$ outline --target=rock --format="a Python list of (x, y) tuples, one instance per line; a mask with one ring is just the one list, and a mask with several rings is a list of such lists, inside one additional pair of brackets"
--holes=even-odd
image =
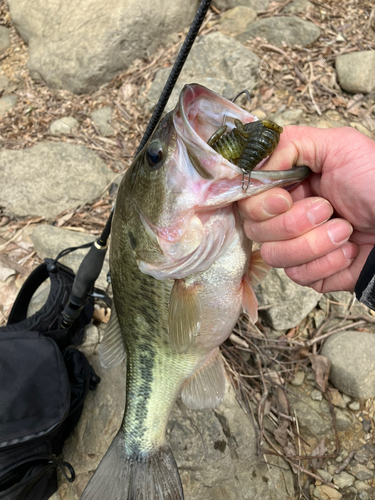
[(356, 461), (363, 464), (367, 462), (375, 457), (375, 445), (365, 444), (367, 445), (362, 446), (355, 455), (354, 457)]
[(10, 42), (9, 29), (4, 26), (0, 26), (0, 55), (1, 55), (6, 52), (6, 50), (10, 47), (11, 43)]
[[(301, 431), (304, 438), (309, 437), (315, 439), (319, 436), (328, 435), (332, 435), (332, 425), (330, 420), (329, 409), (327, 404), (327, 412), (321, 410), (321, 406), (326, 401), (319, 402), (315, 401), (308, 397), (304, 391), (296, 387), (292, 387), (293, 392), (296, 396), (288, 394), (288, 399), (292, 408), (296, 413)], [(325, 405), (322, 406), (324, 409)]]
[(357, 401), (355, 401), (349, 404), (349, 408), (354, 411), (356, 411), (360, 410), (360, 403)]
[(296, 375), (292, 381), (291, 382), (292, 385), (295, 386), (300, 386), (303, 384), (305, 376), (305, 374), (302, 370), (298, 371)]
[(371, 489), (371, 486), (362, 481), (357, 480), (356, 482), (355, 480), (355, 487), (357, 491), (362, 492), (360, 491), (365, 491)]
[[(253, 53), (236, 40), (219, 32), (214, 32), (203, 37), (199, 37), (193, 46), (179, 78), (166, 107), (166, 111), (173, 109), (177, 103), (180, 92), (186, 83), (199, 83), (224, 96), (230, 98), (243, 89), (252, 90), (256, 84), (260, 59)], [(171, 68), (158, 70), (147, 98), (150, 109), (155, 106)]]
[(353, 424), (353, 418), (351, 414), (347, 411), (339, 409), (340, 408), (335, 408), (334, 413), (335, 411), (336, 422), (338, 430), (343, 431), (350, 429)]
[(23, 217), (33, 215), (43, 216), (47, 219), (53, 219), (64, 210), (73, 208), (91, 201), (100, 196), (107, 185), (115, 175), (111, 172), (103, 161), (93, 152), (83, 146), (64, 143), (54, 143), (42, 142), (27, 149), (19, 150), (4, 150), (0, 152), (0, 173), (2, 181), (2, 188), (0, 192), (0, 205), (4, 207), (5, 212), (18, 217)]
[(310, 395), (313, 400), (318, 401), (322, 401), (323, 397), (323, 396), (320, 390), (314, 389), (313, 391), (312, 389), (311, 395)]
[[(168, 424), (167, 436), (179, 469), (186, 499), (193, 500), (204, 499), (246, 500), (252, 498), (266, 498), (270, 500), (287, 500), (293, 497), (294, 492), (292, 475), (284, 462), (278, 459), (268, 458), (269, 463), (276, 463), (276, 467), (268, 466), (258, 460), (256, 448), (256, 435), (248, 417), (243, 412), (236, 401), (233, 389), (228, 387), (224, 402), (214, 410), (202, 410), (196, 411), (187, 409), (179, 399), (175, 405)], [(66, 441), (63, 451), (64, 460), (72, 464), (76, 471), (77, 479), (63, 494), (64, 500), (77, 500), (94, 470), (107, 449), (120, 425), (124, 407), (125, 381), (125, 368), (123, 364), (110, 370), (103, 370), (96, 355), (88, 357), (96, 372), (102, 379), (95, 393), (90, 393), (85, 401), (83, 414), (73, 435)], [(61, 497), (54, 496), (50, 500), (60, 500)]]
[(7, 87), (9, 83), (9, 79), (4, 75), (0, 74), (0, 93), (4, 91)]
[(49, 129), (50, 133), (54, 135), (62, 135), (69, 134), (71, 133), (73, 129), (77, 128), (79, 124), (77, 120), (74, 117), (68, 116), (60, 119), (58, 119), (52, 122)]
[(323, 480), (327, 482), (331, 482), (333, 477), (330, 473), (323, 469), (318, 469), (317, 471), (319, 475)]
[(320, 500), (339, 500), (342, 498), (342, 494), (332, 487), (331, 487), (327, 485), (320, 485), (315, 487), (314, 492), (314, 497)]
[(245, 6), (250, 8), (256, 11), (256, 12), (260, 12), (265, 11), (268, 7), (272, 0), (214, 0), (213, 3), (219, 10), (225, 10), (234, 8), (238, 6)]
[(17, 30), (29, 45), (29, 58), (28, 65), (31, 76), (37, 80), (44, 80), (49, 87), (59, 89), (63, 88), (76, 93), (86, 93), (91, 92), (110, 80), (118, 73), (128, 68), (135, 59), (144, 57), (152, 53), (165, 42), (167, 36), (181, 30), (191, 23), (197, 8), (198, 0), (187, 2), (179, 0), (166, 4), (161, 0), (156, 0), (147, 4), (147, 8), (140, 8), (139, 0), (109, 0), (82, 0), (73, 7), (68, 2), (45, 2), (41, 0), (35, 0), (30, 7), (29, 0), (10, 0), (9, 5), (11, 17)]
[(350, 471), (357, 479), (362, 481), (366, 480), (371, 479), (375, 476), (374, 475), (373, 471), (369, 470), (365, 465), (361, 464), (357, 464), (355, 465), (350, 467)]
[(369, 51), (363, 51), (346, 54), (337, 57), (335, 65), (340, 86), (345, 90), (354, 94), (359, 93), (366, 94), (372, 92), (375, 88), (375, 50), (371, 50)]
[(342, 396), (338, 390), (336, 389), (330, 388), (330, 395), (332, 403), (334, 406), (342, 408), (346, 408), (346, 404)]
[(287, 14), (298, 14), (308, 9), (313, 7), (313, 4), (307, 0), (293, 0), (292, 2), (288, 4), (283, 8), (281, 12)]
[(375, 335), (365, 332), (347, 331), (340, 333), (334, 334), (325, 341), (321, 353), (331, 361), (332, 365), (330, 373), (330, 379), (334, 386), (342, 392), (354, 397), (365, 398), (369, 398), (375, 396), (375, 368), (372, 354), (375, 349)]
[(342, 472), (333, 476), (333, 480), (334, 484), (340, 488), (343, 488), (348, 487), (353, 485), (355, 480), (354, 476), (350, 474), (345, 471), (342, 471)]
[(318, 302), (321, 295), (312, 289), (295, 284), (292, 280), (288, 278), (283, 270), (274, 268), (262, 282), (255, 291), (260, 306), (272, 306), (259, 313), (272, 328), (276, 330), (280, 330), (292, 328), (298, 325), (314, 308)]
[(14, 95), (7, 95), (1, 98), (0, 99), (0, 117), (4, 115), (14, 107), (15, 107), (17, 101), (17, 97)]
[(248, 7), (242, 6), (238, 6), (225, 12), (221, 17), (219, 23), (219, 30), (226, 35), (235, 36), (243, 32), (248, 25), (256, 19), (257, 15), (256, 11)]
[(197, 499), (214, 500), (221, 498), (228, 500), (256, 498), (279, 499), (289, 499), (293, 491), (291, 473), (271, 466), (269, 469), (259, 462), (256, 456), (256, 436), (253, 428), (249, 423), (249, 419), (240, 408), (235, 398), (233, 389), (229, 387), (223, 404), (213, 410), (204, 410), (196, 411), (188, 410), (182, 403), (178, 402), (174, 409), (169, 424), (169, 440), (180, 471), (186, 498), (193, 500)]
[(236, 37), (240, 42), (245, 42), (256, 37), (264, 38), (269, 43), (278, 46), (282, 46), (284, 42), (288, 45), (297, 45), (305, 47), (315, 42), (320, 37), (320, 29), (312, 23), (293, 16), (289, 17), (283, 16), (278, 17), (271, 17), (258, 20), (250, 24), (244, 32)]
[(279, 125), (283, 127), (287, 125), (300, 124), (303, 119), (304, 114), (302, 109), (288, 109), (276, 117), (275, 116), (275, 120), (278, 124)]
[[(36, 227), (31, 235), (31, 239), (37, 254), (41, 259), (48, 258), (55, 258), (61, 250), (69, 247), (73, 247), (94, 241), (95, 237), (92, 235), (73, 231), (49, 225), (41, 225)], [(61, 263), (71, 268), (76, 273), (81, 262), (89, 250), (89, 248), (76, 250), (59, 259)], [(102, 270), (96, 283), (96, 286), (105, 290), (108, 285), (106, 277), (109, 269), (108, 254), (107, 253)]]
[(106, 106), (92, 112), (91, 117), (94, 123), (99, 130), (102, 136), (108, 137), (112, 136), (116, 133), (110, 123), (112, 116), (112, 107)]

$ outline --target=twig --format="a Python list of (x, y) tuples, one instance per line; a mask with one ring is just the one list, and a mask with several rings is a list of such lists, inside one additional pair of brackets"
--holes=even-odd
[(357, 450), (352, 450), (348, 455), (341, 465), (341, 466), (334, 470), (335, 474), (338, 474), (344, 470), (351, 461), (357, 452)]

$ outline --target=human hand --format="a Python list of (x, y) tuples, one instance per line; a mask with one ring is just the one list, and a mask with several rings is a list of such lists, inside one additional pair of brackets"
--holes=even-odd
[[(308, 165), (314, 173), (300, 185), (289, 192), (276, 188), (240, 202), (239, 207), (245, 218), (244, 227), (246, 235), (252, 240), (262, 243), (261, 254), (265, 262), (274, 267), (284, 267), (287, 275), (298, 284), (309, 286), (320, 292), (343, 290), (353, 291), (360, 272), (375, 242), (375, 142), (352, 128), (319, 129), (310, 127), (290, 126), (284, 128), (279, 145), (265, 166), (266, 170), (284, 170), (296, 165)], [(333, 214), (336, 218), (330, 219)]]

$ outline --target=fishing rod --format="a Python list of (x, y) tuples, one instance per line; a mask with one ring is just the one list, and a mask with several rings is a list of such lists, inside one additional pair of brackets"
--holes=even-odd
[[(101, 271), (108, 246), (108, 239), (110, 234), (114, 208), (113, 206), (106, 224), (100, 236), (92, 245), (89, 251), (82, 261), (76, 274), (71, 293), (63, 312), (62, 327), (68, 329), (78, 317)], [(207, 12), (210, 6), (211, 0), (201, 0), (200, 4), (188, 33), (180, 50), (151, 117), (145, 132), (136, 152), (136, 157), (144, 147), (159, 121), (193, 44), (200, 29)]]

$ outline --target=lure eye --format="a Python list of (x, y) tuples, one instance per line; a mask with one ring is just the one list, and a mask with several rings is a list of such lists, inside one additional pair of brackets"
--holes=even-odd
[(164, 158), (164, 154), (162, 144), (158, 141), (156, 141), (151, 143), (147, 150), (146, 155), (146, 159), (148, 164), (151, 168), (155, 170), (159, 169), (162, 165), (163, 160)]

